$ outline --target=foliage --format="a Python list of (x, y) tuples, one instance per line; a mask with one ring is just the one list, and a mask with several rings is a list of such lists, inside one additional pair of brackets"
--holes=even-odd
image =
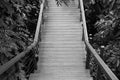
[[(39, 6), (41, 2), (38, 0), (5, 0), (1, 0), (0, 3), (0, 36), (0, 66), (1, 66), (17, 55), (21, 52), (26, 49), (26, 47), (30, 45), (33, 40), (34, 35), (36, 27), (37, 17), (38, 19)], [(18, 80), (18, 78), (22, 80), (25, 80), (26, 75), (30, 73), (26, 73), (26, 71), (21, 68), (23, 68), (25, 67), (25, 63), (23, 61), (26, 59), (24, 59), (17, 63), (13, 66), (7, 71), (2, 75), (0, 76), (0, 80)], [(37, 61), (34, 58), (37, 53), (33, 51), (30, 51), (30, 53), (34, 56), (31, 60), (34, 61)], [(27, 68), (30, 68), (28, 65)], [(8, 75), (8, 77), (4, 76), (7, 75)], [(27, 54), (26, 58), (28, 56)], [(30, 61), (30, 59), (28, 60), (29, 61)], [(34, 48), (33, 50), (35, 50)]]
[(118, 41), (111, 41), (113, 42), (109, 43), (110, 44), (106, 46), (103, 53), (104, 60), (106, 63), (111, 69), (118, 77), (120, 80), (120, 42)]
[[(63, 3), (68, 6), (68, 5), (70, 2), (70, 0), (55, 0), (58, 6), (62, 6), (62, 2)], [(73, 1), (75, 0), (71, 0)]]
[(85, 0), (84, 3), (86, 16), (87, 22), (88, 33), (91, 34), (92, 34), (92, 38), (91, 42), (93, 46), (96, 45), (98, 45), (98, 48), (102, 51), (100, 47), (103, 46), (105, 47), (103, 51), (103, 57), (102, 57), (103, 59), (106, 63), (117, 76), (120, 80), (120, 73), (119, 69), (120, 65), (120, 59), (119, 55), (120, 55), (119, 51), (120, 47), (120, 7), (119, 3), (120, 5), (120, 0)]

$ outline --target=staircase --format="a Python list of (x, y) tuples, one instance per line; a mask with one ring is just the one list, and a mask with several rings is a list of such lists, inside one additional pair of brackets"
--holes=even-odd
[(29, 80), (92, 80), (92, 79), (88, 70), (85, 69), (85, 62), (86, 54), (84, 42), (82, 42), (82, 27), (80, 21), (80, 11), (77, 7), (76, 2), (70, 3), (68, 7), (63, 4), (63, 6), (61, 6), (57, 7), (55, 0), (48, 0), (49, 8), (44, 14), (46, 19), (45, 20), (45, 24), (42, 30), (43, 30), (42, 35), (42, 41), (38, 44), (40, 44), (39, 52), (38, 70), (33, 74), (31, 75)]

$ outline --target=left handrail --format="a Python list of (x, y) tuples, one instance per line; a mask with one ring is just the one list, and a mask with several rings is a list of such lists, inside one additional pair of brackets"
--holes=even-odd
[(43, 0), (42, 4), (40, 6), (40, 10), (37, 24), (35, 35), (34, 40), (32, 44), (25, 49), (27, 50), (25, 50), (19, 54), (9, 61), (1, 66), (0, 69), (0, 75), (1, 75), (11, 67), (23, 57), (27, 54), (25, 53), (27, 53), (33, 48), (37, 45), (39, 38), (39, 34), (41, 29), (42, 19), (43, 13), (45, 2), (45, 0)]

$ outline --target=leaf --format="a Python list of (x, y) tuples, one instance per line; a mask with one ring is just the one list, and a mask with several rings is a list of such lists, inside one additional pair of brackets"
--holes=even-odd
[(117, 63), (116, 67), (119, 67), (120, 63), (119, 59), (118, 61), (117, 59)]

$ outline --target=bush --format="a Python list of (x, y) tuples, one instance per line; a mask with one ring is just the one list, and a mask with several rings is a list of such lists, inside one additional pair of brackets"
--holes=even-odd
[[(106, 63), (116, 75), (120, 80), (120, 70), (119, 72), (120, 66), (120, 55), (119, 51), (120, 47), (120, 14), (119, 16), (120, 12), (120, 1), (118, 0), (88, 0), (88, 1), (86, 0), (86, 2), (84, 2), (86, 16), (87, 22), (88, 33), (91, 34), (92, 34), (92, 40), (90, 40), (92, 45), (97, 45), (100, 50), (101, 50), (100, 47), (103, 46), (104, 46), (103, 57), (103, 59)], [(101, 52), (100, 54), (102, 54)]]
[[(35, 31), (36, 27), (39, 10), (41, 2), (38, 0), (1, 0), (0, 3), (0, 37), (0, 66), (1, 66), (26, 49), (33, 41)], [(36, 62), (38, 60), (34, 60), (36, 59), (37, 50), (36, 48), (32, 50), (31, 50), (29, 54), (31, 55), (27, 55), (21, 60), (13, 66), (7, 71), (2, 75), (0, 75), (0, 80), (25, 80), (28, 75), (36, 69)], [(30, 72), (29, 69), (31, 69), (30, 66), (32, 63), (33, 65), (33, 71)], [(26, 63), (29, 64), (29, 66), (27, 65), (26, 64)], [(29, 57), (31, 56), (32, 58)], [(33, 64), (34, 62), (35, 64)], [(26, 62), (27, 61), (29, 62)]]

